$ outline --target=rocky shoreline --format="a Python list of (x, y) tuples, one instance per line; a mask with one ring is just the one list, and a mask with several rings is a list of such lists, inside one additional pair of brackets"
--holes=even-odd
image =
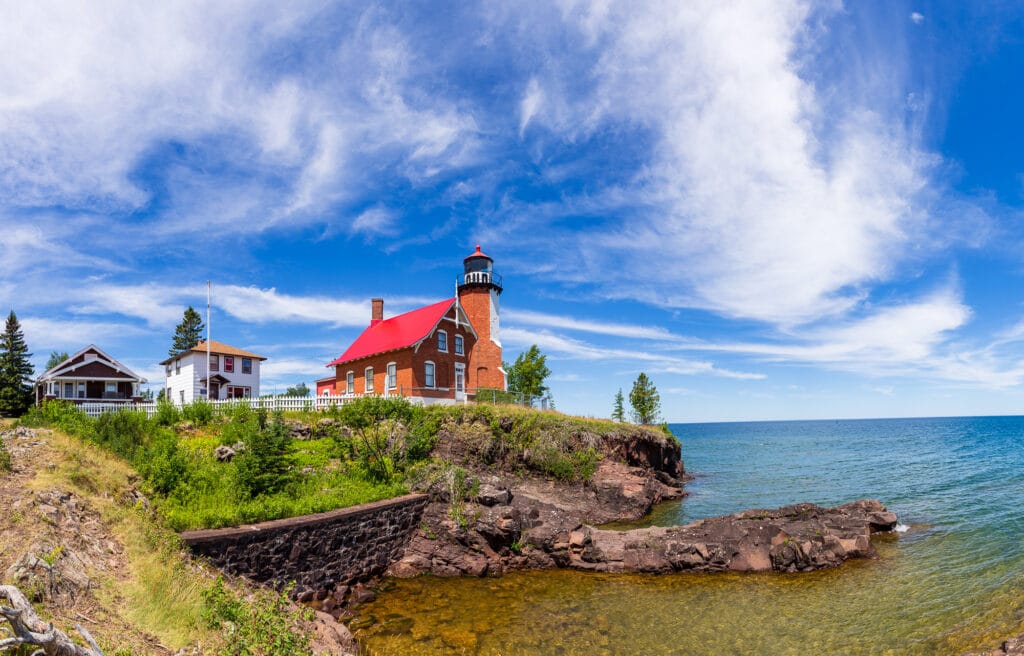
[(560, 568), (607, 572), (666, 573), (676, 571), (807, 571), (836, 566), (849, 559), (874, 557), (870, 535), (895, 529), (897, 517), (877, 501), (863, 500), (828, 509), (805, 503), (772, 510), (754, 510), (673, 527), (655, 527), (621, 531), (600, 529), (599, 524), (641, 518), (658, 502), (681, 498), (686, 477), (677, 441), (647, 430), (604, 439), (601, 443), (603, 457), (589, 481), (564, 482), (480, 468), (464, 451), (450, 448), (447, 454), (478, 477), (478, 492), (452, 515), (452, 500), (443, 487), (424, 487), (432, 496), (417, 530), (400, 558), (387, 572), (394, 577), (408, 577), (428, 573), (440, 576), (494, 576), (510, 570)]

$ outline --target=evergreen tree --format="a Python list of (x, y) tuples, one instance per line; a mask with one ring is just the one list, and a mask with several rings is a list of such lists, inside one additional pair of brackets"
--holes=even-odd
[(621, 387), (615, 396), (612, 415), (612, 419), (618, 422), (622, 422), (625, 420), (624, 403), (624, 397)]
[(286, 391), (280, 396), (291, 397), (306, 397), (310, 395), (310, 390), (304, 382), (301, 382), (297, 385), (288, 387)]
[(546, 355), (541, 354), (538, 346), (534, 344), (526, 352), (519, 355), (511, 366), (503, 362), (503, 367), (507, 373), (508, 390), (522, 395), (526, 404), (532, 405), (533, 399), (542, 397), (550, 390), (544, 383), (545, 379), (552, 373), (546, 365)]
[(174, 356), (193, 348), (200, 340), (205, 327), (199, 314), (192, 306), (189, 306), (184, 313), (182, 322), (177, 325), (171, 349), (167, 352), (170, 356)]
[(68, 352), (65, 352), (52, 351), (46, 364), (44, 371), (48, 371), (57, 366), (69, 358)]
[(647, 425), (652, 424), (657, 421), (660, 411), (660, 396), (655, 387), (645, 373), (641, 372), (635, 382), (629, 396), (633, 417), (636, 423)]
[(29, 360), (32, 354), (28, 350), (20, 325), (12, 309), (6, 323), (5, 331), (0, 336), (0, 416), (20, 416), (32, 404), (32, 387), (30, 383), (34, 370)]

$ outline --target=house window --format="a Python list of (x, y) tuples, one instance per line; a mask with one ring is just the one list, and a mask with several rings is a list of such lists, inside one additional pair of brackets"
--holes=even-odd
[(179, 358), (175, 360), (175, 374), (180, 373), (180, 368), (181, 364), (180, 362), (180, 358)]
[(184, 390), (179, 390), (180, 401), (183, 406), (185, 402), (185, 394)]
[(456, 335), (454, 338), (454, 352), (459, 355), (464, 355), (464, 338), (460, 335)]
[(348, 371), (346, 375), (346, 394), (354, 394), (354, 371)]
[(219, 355), (215, 355), (211, 354), (210, 357), (210, 371), (213, 372), (219, 371)]
[(64, 398), (74, 398), (74, 383), (70, 382), (66, 382), (64, 385)]
[(397, 364), (393, 362), (387, 365), (387, 380), (386, 384), (388, 390), (395, 390), (397, 387)]
[(78, 398), (82, 399), (86, 398), (86, 384), (83, 382), (78, 382)]
[(242, 358), (242, 374), (252, 374), (252, 360), (248, 358)]
[(329, 397), (331, 394), (331, 389), (329, 388), (324, 388), (321, 394), (322, 394), (323, 397)]
[(435, 367), (434, 363), (429, 361), (425, 363), (424, 380), (425, 387), (430, 388), (435, 388)]
[(447, 352), (448, 349), (447, 344), (447, 332), (440, 330), (437, 333), (437, 338), (438, 342), (437, 347), (439, 352)]
[(170, 364), (168, 363), (165, 367), (165, 375), (170, 377), (172, 369)]
[(251, 388), (247, 386), (227, 386), (227, 398), (232, 399), (250, 398), (251, 394)]
[(105, 385), (105, 390), (106, 394), (115, 394), (116, 396), (117, 390), (117, 383), (113, 382), (107, 382)]
[(374, 392), (374, 383), (373, 378), (374, 372), (372, 367), (366, 367), (364, 374), (365, 382), (364, 389), (365, 393), (369, 394)]
[(225, 356), (224, 361), (224, 371), (227, 373), (234, 373), (234, 356)]

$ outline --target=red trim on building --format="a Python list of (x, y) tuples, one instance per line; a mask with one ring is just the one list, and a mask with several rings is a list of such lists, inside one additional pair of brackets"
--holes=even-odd
[(452, 298), (381, 321), (376, 321), (366, 328), (363, 332), (341, 356), (326, 366), (335, 366), (370, 356), (413, 346), (428, 336), (451, 308), (456, 301)]

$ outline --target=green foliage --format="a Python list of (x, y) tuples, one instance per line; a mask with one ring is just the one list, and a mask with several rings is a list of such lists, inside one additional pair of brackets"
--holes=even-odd
[(373, 480), (387, 483), (411, 461), (425, 456), (430, 450), (436, 429), (431, 430), (437, 423), (424, 423), (424, 409), (414, 405), (402, 397), (363, 397), (342, 406), (339, 411), (339, 419), (354, 432), (352, 443), (358, 462), (369, 477)]
[(63, 352), (52, 351), (45, 366), (44, 371), (48, 371), (59, 365), (70, 357), (66, 351)]
[(511, 391), (500, 390), (493, 388), (479, 388), (474, 398), (476, 403), (500, 405), (519, 404), (524, 398), (521, 394)]
[(615, 396), (612, 415), (611, 414), (612, 419), (618, 422), (622, 422), (625, 420), (624, 403), (624, 397), (621, 387)]
[(11, 455), (2, 440), (0, 440), (0, 472), (8, 472), (13, 470), (13, 465)]
[(300, 382), (297, 386), (289, 386), (282, 396), (291, 397), (306, 397), (310, 395), (310, 390), (304, 382)]
[(184, 420), (190, 421), (196, 426), (204, 426), (208, 424), (212, 421), (214, 412), (214, 407), (212, 403), (202, 399), (198, 399), (186, 405), (181, 408), (181, 415)]
[(157, 432), (146, 452), (145, 457), (137, 463), (140, 474), (149, 482), (155, 492), (162, 495), (168, 494), (180, 485), (185, 478), (188, 467), (188, 460), (179, 448), (177, 436), (165, 429)]
[(236, 456), (236, 481), (240, 489), (250, 498), (266, 494), (273, 494), (283, 489), (290, 479), (291, 459), (289, 449), (291, 438), (280, 413), (276, 413), (269, 425), (259, 419), (258, 414), (256, 423), (246, 422), (248, 433), (243, 440), (246, 447), (240, 456)]
[(641, 372), (635, 381), (629, 396), (633, 417), (636, 423), (647, 425), (655, 423), (660, 415), (660, 396), (655, 386), (645, 373)]
[(191, 305), (184, 311), (183, 320), (176, 327), (171, 347), (168, 352), (168, 356), (175, 356), (194, 347), (199, 341), (205, 327), (199, 314)]
[(139, 449), (144, 447), (152, 428), (149, 421), (144, 413), (124, 408), (115, 412), (102, 414), (95, 421), (94, 441), (119, 456), (130, 462), (134, 462)]
[(463, 529), (468, 528), (474, 519), (466, 514), (466, 502), (471, 500), (479, 494), (480, 482), (466, 470), (447, 460), (431, 460), (411, 469), (409, 473), (410, 483), (414, 489), (436, 492), (449, 503), (448, 515)]
[(545, 379), (552, 373), (546, 365), (546, 355), (541, 354), (539, 347), (534, 343), (525, 353), (519, 354), (511, 367), (506, 363), (502, 363), (506, 371), (509, 391), (518, 393), (526, 397), (524, 403), (531, 404), (533, 399), (543, 397), (549, 389), (544, 383)]
[(309, 612), (293, 611), (288, 599), (289, 588), (277, 593), (259, 591), (247, 601), (225, 587), (221, 577), (211, 587), (203, 593), (204, 607), (203, 616), (209, 627), (222, 629), (228, 633), (227, 645), (218, 652), (221, 656), (290, 656), (297, 654), (310, 653), (311, 635), (302, 622), (308, 618)]
[(152, 418), (159, 426), (172, 426), (178, 423), (181, 419), (181, 414), (179, 410), (165, 395), (161, 394), (157, 400), (156, 410)]
[(6, 322), (5, 329), (0, 338), (0, 416), (20, 416), (32, 405), (32, 387), (30, 383), (34, 369), (30, 362), (31, 357), (19, 323), (13, 309)]

